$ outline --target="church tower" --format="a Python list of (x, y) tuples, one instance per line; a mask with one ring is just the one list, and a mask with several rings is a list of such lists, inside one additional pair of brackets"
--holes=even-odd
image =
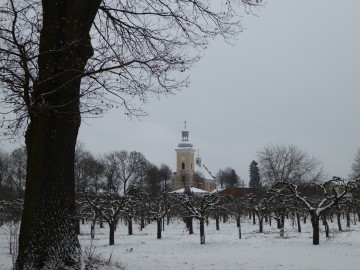
[(184, 121), (185, 126), (182, 132), (182, 141), (178, 144), (178, 148), (175, 149), (176, 153), (176, 173), (173, 180), (173, 188), (174, 190), (183, 188), (187, 186), (192, 186), (193, 184), (195, 160), (194, 155), (195, 151), (192, 147), (194, 146), (189, 142), (189, 131), (186, 130), (186, 121)]
[(181, 189), (187, 187), (192, 187), (200, 189), (207, 191), (213, 191), (216, 187), (216, 182), (214, 177), (207, 168), (202, 162), (199, 152), (195, 160), (195, 149), (194, 151), (193, 146), (189, 141), (189, 132), (186, 128), (186, 121), (184, 121), (184, 130), (181, 132), (182, 136), (182, 141), (178, 144), (178, 148), (175, 149), (176, 153), (176, 171), (173, 176), (172, 182), (173, 186), (173, 190)]

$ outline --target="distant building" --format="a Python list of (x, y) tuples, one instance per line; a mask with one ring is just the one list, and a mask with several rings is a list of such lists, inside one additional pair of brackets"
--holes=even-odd
[(186, 120), (185, 122), (185, 128), (182, 132), (182, 141), (178, 144), (178, 148), (175, 149), (176, 153), (176, 171), (173, 176), (172, 182), (173, 190), (175, 190), (187, 187), (193, 187), (201, 189), (207, 191), (213, 191), (216, 187), (216, 183), (215, 178), (210, 172), (205, 165), (202, 164), (199, 154), (197, 156), (195, 160), (195, 149), (194, 151), (193, 146), (189, 141), (189, 131), (186, 130)]

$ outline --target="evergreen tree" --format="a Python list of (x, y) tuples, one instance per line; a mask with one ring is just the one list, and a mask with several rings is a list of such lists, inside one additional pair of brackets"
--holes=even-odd
[(261, 188), (262, 185), (261, 184), (260, 174), (259, 172), (258, 163), (254, 160), (253, 160), (250, 165), (250, 170), (249, 168), (250, 176), (249, 187), (252, 188)]

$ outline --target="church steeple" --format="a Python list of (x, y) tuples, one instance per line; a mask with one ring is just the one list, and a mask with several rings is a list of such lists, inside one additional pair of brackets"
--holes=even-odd
[(176, 154), (176, 161), (177, 165), (176, 174), (175, 178), (173, 182), (173, 188), (176, 189), (183, 188), (187, 186), (194, 186), (193, 180), (195, 160), (194, 156), (195, 150), (194, 151), (193, 146), (189, 141), (189, 131), (187, 130), (186, 121), (184, 121), (184, 129), (181, 133), (182, 135), (182, 139), (178, 146), (177, 150), (175, 148)]
[(201, 159), (199, 153), (199, 149), (198, 152), (196, 159), (196, 165), (200, 167), (201, 167)]
[(184, 130), (182, 132), (182, 140), (178, 145), (179, 148), (192, 148), (193, 146), (189, 141), (189, 131), (186, 130), (186, 126), (187, 122), (185, 119), (184, 124)]

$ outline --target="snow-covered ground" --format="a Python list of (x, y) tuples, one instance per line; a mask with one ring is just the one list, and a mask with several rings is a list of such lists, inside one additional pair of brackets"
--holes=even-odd
[[(330, 223), (331, 237), (326, 239), (322, 230), (319, 246), (312, 246), (311, 223), (301, 224), (303, 233), (297, 233), (297, 228), (287, 224), (285, 232), (285, 238), (280, 238), (274, 221), (272, 228), (267, 223), (264, 227), (264, 233), (258, 233), (258, 226), (245, 219), (242, 224), (243, 237), (239, 240), (236, 224), (232, 222), (220, 223), (220, 231), (215, 231), (215, 222), (210, 220), (209, 226), (205, 228), (206, 236), (206, 245), (199, 245), (199, 224), (195, 221), (193, 235), (189, 235), (185, 228), (184, 223), (176, 220), (165, 227), (162, 239), (156, 239), (156, 224), (150, 224), (141, 232), (136, 225), (134, 229), (134, 235), (127, 235), (127, 228), (121, 223), (116, 231), (115, 246), (108, 246), (108, 230), (106, 224), (103, 230), (97, 227), (95, 240), (91, 243), (89, 234), (90, 230), (89, 225), (83, 225), (80, 237), (84, 253), (100, 257), (106, 261), (110, 261), (114, 264), (121, 264), (127, 270), (153, 269), (162, 270), (187, 270), (191, 269), (204, 270), (223, 270), (278, 269), (291, 270), (324, 269), (328, 270), (335, 269), (358, 269), (360, 262), (360, 225), (352, 224), (350, 229), (343, 224), (344, 231), (338, 233), (336, 223)], [(1, 226), (0, 231), (0, 269), (7, 270), (11, 269), (12, 263), (9, 253), (6, 232), (6, 226)]]

